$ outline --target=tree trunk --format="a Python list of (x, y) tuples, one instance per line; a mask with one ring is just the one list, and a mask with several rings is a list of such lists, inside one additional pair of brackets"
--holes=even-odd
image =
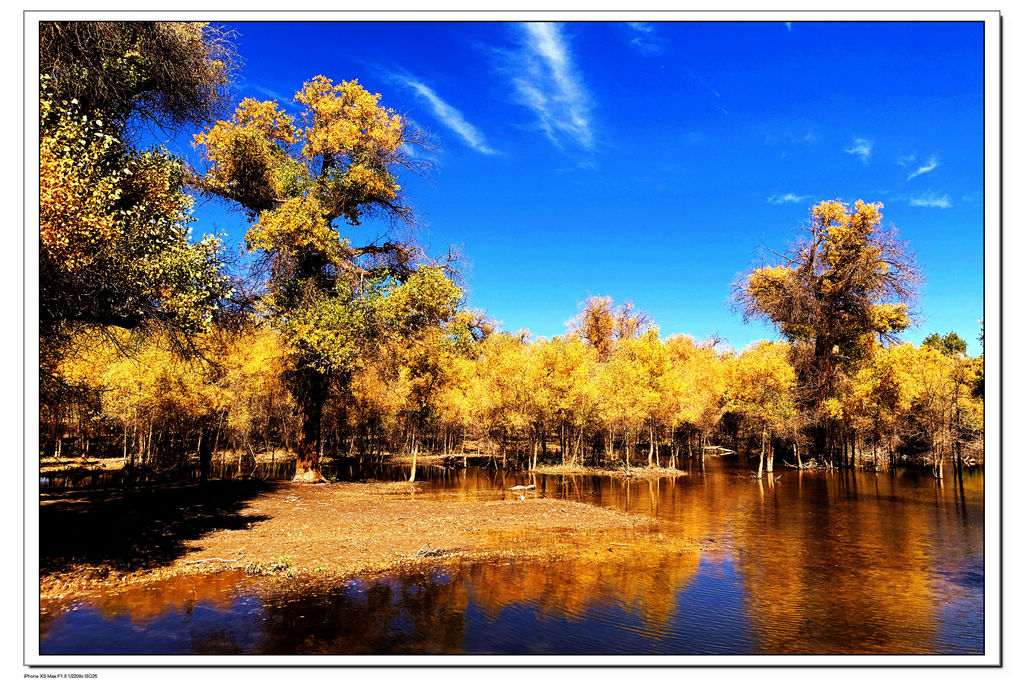
[(625, 461), (626, 469), (629, 470), (630, 468), (629, 460), (630, 454), (630, 448), (629, 443), (628, 430), (624, 430), (623, 437), (623, 441), (625, 453)]
[(297, 451), (295, 475), (292, 481), (304, 483), (320, 483), (326, 481), (320, 471), (320, 431), (324, 404), (327, 396), (328, 382), (326, 375), (316, 370), (305, 361), (299, 361), (299, 368), (290, 375), (294, 392), (301, 418), (301, 427)]
[(761, 438), (761, 444), (760, 449), (758, 470), (757, 475), (758, 479), (761, 479), (763, 475), (764, 462), (765, 450), (766, 436), (766, 432), (762, 431)]
[(654, 445), (653, 428), (649, 428), (649, 448), (647, 457), (648, 461), (648, 468), (653, 467), (653, 455)]
[(565, 426), (564, 422), (559, 425), (559, 450), (563, 465), (568, 465), (567, 456), (565, 436)]
[(418, 445), (416, 438), (415, 430), (414, 429), (412, 441), (412, 466), (410, 476), (408, 481), (415, 482), (417, 465)]
[(200, 482), (204, 484), (208, 481), (212, 456), (212, 439), (211, 432), (206, 428), (200, 428), (200, 437), (198, 449), (200, 470)]

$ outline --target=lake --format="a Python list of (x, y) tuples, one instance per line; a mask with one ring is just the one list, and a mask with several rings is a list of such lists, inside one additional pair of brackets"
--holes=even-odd
[[(606, 477), (529, 476), (480, 468), (419, 467), (417, 474), (425, 490), (415, 498), (479, 500), (505, 497), (500, 487), (535, 481), (539, 497), (574, 500), (658, 518), (658, 537), (683, 537), (701, 543), (686, 554), (637, 549), (625, 561), (619, 556), (539, 563), (513, 560), (442, 567), (427, 573), (358, 580), (302, 594), (246, 592), (241, 571), (171, 581), (45, 609), (41, 619), (41, 654), (259, 654), (282, 655), (335, 654), (979, 654), (984, 652), (984, 474), (981, 468), (938, 482), (927, 472), (872, 473), (781, 470), (761, 481), (751, 479), (749, 466), (710, 459), (703, 471), (696, 461), (684, 477), (629, 481)], [(406, 468), (341, 469), (340, 478), (403, 479)], [(601, 551), (625, 544), (598, 537), (580, 542)]]

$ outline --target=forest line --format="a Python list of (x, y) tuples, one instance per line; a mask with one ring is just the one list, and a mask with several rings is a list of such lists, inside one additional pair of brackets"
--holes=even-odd
[[(734, 305), (747, 318), (767, 321), (783, 340), (756, 342), (742, 351), (681, 335), (664, 338), (648, 316), (605, 296), (588, 299), (563, 336), (546, 339), (499, 331), (484, 315), (467, 309), (456, 261), (433, 259), (415, 244), (388, 239), (355, 246), (337, 224), (358, 225), (367, 218), (411, 222), (398, 175), (423, 170), (412, 152), (426, 143), (412, 125), (356, 82), (314, 76), (294, 94), (303, 112), (291, 116), (277, 102), (244, 99), (230, 110), (223, 94), (236, 69), (230, 36), (208, 24), (57, 22), (42, 26), (40, 109), (40, 454), (121, 457), (130, 469), (158, 470), (197, 462), (204, 477), (215, 454), (226, 449), (250, 457), (282, 449), (295, 458), (298, 481), (321, 481), (321, 460), (438, 452), (534, 467), (539, 463), (681, 466), (681, 458), (702, 460), (709, 445), (724, 446), (756, 461), (759, 476), (782, 460), (797, 466), (890, 468), (908, 462), (931, 465), (934, 473), (983, 459), (984, 357), (970, 358), (958, 334), (932, 335), (919, 347), (898, 339), (912, 323), (911, 306), (923, 277), (909, 250), (883, 222), (880, 203), (821, 201), (793, 244), (734, 284)], [(228, 270), (219, 236), (189, 236), (193, 195), (226, 199), (251, 222), (245, 242), (256, 269), (243, 276)], [(136, 130), (145, 120), (191, 132), (206, 169), (194, 170), (164, 150), (141, 147)]]

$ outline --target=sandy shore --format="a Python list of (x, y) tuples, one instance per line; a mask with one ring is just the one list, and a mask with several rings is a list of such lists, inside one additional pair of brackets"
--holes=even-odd
[(229, 570), (244, 571), (252, 578), (315, 582), (417, 569), (443, 561), (479, 560), (579, 555), (610, 536), (623, 540), (653, 538), (654, 519), (570, 501), (540, 497), (529, 491), (508, 500), (461, 501), (427, 498), (414, 484), (369, 482), (310, 485), (283, 484), (246, 502), (238, 514), (246, 523), (238, 528), (220, 528), (183, 542), (183, 554), (168, 563), (125, 570), (70, 565), (46, 573), (40, 582), (42, 600), (54, 600), (125, 585), (144, 584), (173, 577)]
[(650, 478), (682, 476), (688, 474), (686, 471), (675, 469), (659, 467), (649, 467), (645, 465), (629, 467), (605, 468), (577, 465), (541, 465), (530, 471), (537, 474), (556, 475), (586, 475), (644, 479)]

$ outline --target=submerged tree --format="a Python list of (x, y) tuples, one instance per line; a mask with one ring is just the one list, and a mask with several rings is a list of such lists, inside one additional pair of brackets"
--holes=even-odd
[(274, 102), (242, 101), (229, 121), (221, 121), (195, 138), (211, 165), (199, 182), (204, 191), (238, 202), (254, 222), (246, 236), (248, 248), (266, 256), (270, 277), (262, 310), (281, 332), (292, 351), (289, 385), (299, 408), (302, 425), (295, 480), (319, 481), (320, 430), (324, 404), (332, 381), (344, 386), (360, 363), (360, 355), (383, 337), (403, 335), (453, 317), (462, 293), (439, 266), (423, 266), (413, 245), (387, 241), (355, 246), (333, 226), (339, 218), (355, 226), (368, 216), (411, 222), (411, 211), (402, 201), (396, 174), (400, 168), (415, 169), (415, 163), (406, 156), (407, 144), (416, 140), (405, 119), (378, 104), (380, 96), (368, 92), (354, 80), (336, 85), (319, 75), (304, 85), (294, 98), (304, 107), (299, 124)]
[(908, 305), (913, 299), (920, 279), (913, 257), (895, 235), (895, 229), (882, 229), (881, 203), (856, 202), (852, 208), (839, 201), (823, 201), (812, 209), (810, 225), (804, 229), (807, 235), (785, 254), (778, 254), (778, 264), (757, 268), (736, 287), (735, 298), (746, 318), (760, 318), (775, 324), (786, 338), (794, 344), (794, 356), (804, 407), (819, 419), (815, 441), (820, 452), (832, 451), (827, 430), (826, 402), (842, 395), (844, 382), (870, 357), (874, 344), (898, 341), (897, 335), (911, 324)]
[(747, 348), (737, 357), (730, 361), (729, 399), (729, 410), (743, 416), (760, 438), (758, 478), (762, 476), (767, 456), (767, 472), (773, 472), (774, 458), (774, 443), (788, 428), (795, 413), (792, 392), (795, 382), (795, 373), (788, 361), (788, 345), (783, 343), (761, 341)]

